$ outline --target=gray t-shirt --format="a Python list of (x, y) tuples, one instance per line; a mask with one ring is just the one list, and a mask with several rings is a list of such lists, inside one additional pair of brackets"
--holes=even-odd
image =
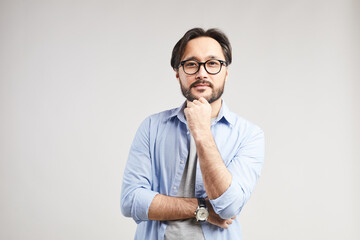
[[(195, 217), (191, 219), (178, 220), (172, 221), (168, 221), (168, 225), (165, 231), (165, 240), (176, 240), (180, 239), (185, 240), (189, 239), (204, 240), (204, 237), (200, 223), (196, 221)], [(185, 167), (180, 185), (177, 196), (180, 197), (195, 198), (195, 185), (197, 162), (197, 155), (195, 141), (191, 135), (190, 147), (188, 159)]]

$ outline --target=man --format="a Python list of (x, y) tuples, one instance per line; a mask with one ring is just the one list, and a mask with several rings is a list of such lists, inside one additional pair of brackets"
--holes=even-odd
[(134, 239), (241, 239), (241, 230), (237, 217), (253, 190), (261, 171), (264, 154), (264, 132), (257, 126), (231, 112), (227, 107), (221, 97), (228, 77), (228, 67), (232, 60), (231, 47), (227, 37), (217, 29), (204, 30), (200, 28), (195, 28), (188, 31), (176, 44), (172, 53), (171, 64), (186, 100), (181, 107), (155, 114), (144, 120), (137, 132), (132, 145), (124, 174), (121, 199), (121, 210), (124, 215), (133, 218), (138, 225)]

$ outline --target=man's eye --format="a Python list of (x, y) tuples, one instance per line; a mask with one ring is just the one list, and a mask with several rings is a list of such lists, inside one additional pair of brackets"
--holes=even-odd
[(220, 65), (219, 64), (219, 62), (217, 61), (209, 61), (208, 63), (207, 61), (207, 66), (211, 66), (212, 67)]
[(197, 67), (197, 63), (195, 62), (187, 62), (186, 64), (185, 62), (185, 67)]

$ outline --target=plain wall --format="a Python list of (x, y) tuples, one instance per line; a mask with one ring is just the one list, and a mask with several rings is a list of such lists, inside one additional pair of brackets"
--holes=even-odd
[(233, 47), (233, 62), (225, 91), (224, 98), (231, 110), (262, 127), (266, 137), (266, 156), (262, 175), (252, 197), (240, 215), (245, 240), (360, 239), (360, 151), (360, 116), (359, 1), (343, 0), (323, 1), (319, 0), (199, 1), (55, 1), (37, 1), (1, 0), (0, 6), (0, 239), (54, 240), (61, 239), (132, 239), (136, 228), (134, 220), (121, 216), (119, 203), (122, 177), (130, 145), (141, 121), (148, 115), (178, 106), (184, 101), (179, 86), (169, 62), (172, 49), (178, 39), (191, 27), (218, 27), (228, 35)]

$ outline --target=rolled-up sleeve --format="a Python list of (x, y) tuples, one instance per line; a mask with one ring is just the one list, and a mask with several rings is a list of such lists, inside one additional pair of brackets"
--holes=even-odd
[(123, 180), (121, 196), (121, 210), (123, 215), (127, 217), (132, 217), (135, 221), (137, 223), (148, 220), (148, 211), (151, 203), (157, 192), (151, 190), (152, 180), (152, 160), (150, 154), (150, 146), (149, 148), (150, 141), (149, 137), (150, 133), (150, 118), (146, 118), (140, 126), (136, 134), (130, 149), (130, 151), (123, 177)]
[(229, 163), (227, 167), (232, 176), (232, 181), (229, 187), (222, 195), (215, 199), (211, 199), (210, 202), (214, 210), (221, 218), (226, 219), (231, 218), (238, 215), (246, 202), (249, 200), (250, 196), (253, 191), (261, 172), (264, 160), (264, 133), (258, 126), (254, 125), (249, 133), (249, 135), (245, 137), (241, 143), (238, 151), (234, 158)]

